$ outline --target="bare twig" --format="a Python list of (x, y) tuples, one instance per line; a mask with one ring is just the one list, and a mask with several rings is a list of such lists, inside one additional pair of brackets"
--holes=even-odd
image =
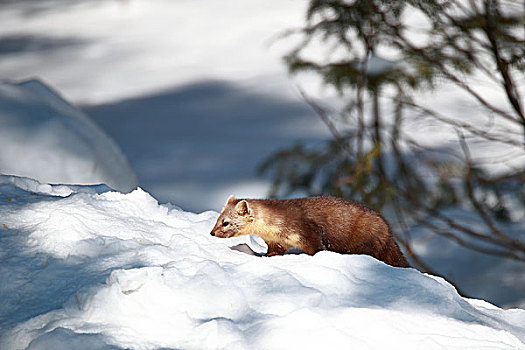
[(485, 6), (485, 16), (487, 20), (487, 23), (484, 30), (488, 39), (491, 44), (492, 53), (496, 62), (497, 68), (503, 79), (503, 84), (508, 100), (520, 118), (521, 118), (524, 130), (525, 130), (525, 115), (522, 108), (519, 94), (508, 68), (508, 64), (501, 55), (500, 50), (500, 46), (496, 37), (495, 34), (497, 30), (497, 25), (494, 20), (494, 14), (499, 14), (499, 10), (497, 1), (491, 0), (485, 0), (484, 4)]

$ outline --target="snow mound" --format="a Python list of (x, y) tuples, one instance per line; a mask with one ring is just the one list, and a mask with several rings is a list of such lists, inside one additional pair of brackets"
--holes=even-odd
[(103, 183), (122, 192), (128, 192), (137, 187), (137, 180), (125, 157), (115, 142), (85, 115), (67, 102), (49, 87), (36, 79), (18, 84), (0, 81), (0, 139), (2, 143), (0, 150), (0, 173), (34, 178), (47, 183), (78, 184), (98, 184)]
[(250, 237), (234, 240), (211, 237), (209, 233), (219, 213), (209, 211), (199, 214), (184, 212), (170, 205), (159, 205), (155, 199), (141, 189), (125, 194), (114, 192), (103, 186), (50, 186), (27, 179), (0, 176), (0, 349), (39, 349), (62, 348), (89, 349), (150, 349), (163, 348), (204, 349), (349, 348), (388, 348), (394, 342), (405, 348), (432, 348), (463, 349), (468, 348), (525, 349), (525, 309), (503, 310), (483, 301), (463, 298), (443, 279), (423, 274), (413, 269), (393, 268), (370, 257), (321, 252), (312, 257), (303, 254), (267, 257), (249, 255), (229, 248), (243, 242), (256, 251), (260, 242)]

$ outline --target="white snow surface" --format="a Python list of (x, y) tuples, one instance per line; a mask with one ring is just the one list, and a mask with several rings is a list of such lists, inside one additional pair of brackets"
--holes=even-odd
[(137, 179), (126, 158), (115, 142), (82, 112), (71, 105), (45, 84), (38, 80), (30, 80), (20, 83), (0, 82), (0, 139), (2, 143), (0, 150), (0, 173), (34, 178), (44, 182), (72, 184), (95, 184), (104, 183), (119, 191), (128, 192), (137, 187)]
[[(255, 177), (255, 169), (266, 156), (299, 140), (315, 143), (330, 137), (328, 130), (302, 100), (295, 87), (295, 83), (324, 105), (335, 104), (333, 88), (319, 88), (319, 77), (313, 75), (299, 76), (290, 81), (281, 57), (292, 49), (295, 37), (276, 40), (284, 31), (303, 25), (307, 1), (280, 0), (222, 1), (119, 0), (103, 1), (81, 0), (8, 0), (0, 3), (0, 77), (18, 81), (37, 76), (55, 88), (73, 104), (78, 105), (115, 140), (125, 153), (138, 177), (141, 187), (161, 202), (172, 202), (190, 211), (219, 210), (230, 193), (240, 197), (263, 197), (268, 193), (269, 181)], [(504, 307), (525, 307), (525, 266), (523, 262), (488, 256), (465, 249), (453, 242), (419, 227), (411, 227), (417, 251), (425, 263), (459, 287), (466, 295), (483, 299)], [(37, 172), (21, 174), (47, 182), (66, 183), (40, 177), (43, 173), (60, 167), (47, 159), (80, 161), (80, 157), (65, 156), (67, 151), (61, 150), (59, 159), (55, 150), (46, 149), (46, 142), (64, 143), (74, 137), (69, 131), (55, 134), (54, 138), (28, 137), (25, 144), (12, 132), (1, 134), (5, 127), (0, 123), (0, 153), (7, 154), (14, 165), (27, 154), (29, 144), (44, 150), (28, 164), (34, 167), (41, 162), (45, 165)], [(421, 94), (418, 101), (435, 108), (446, 116), (481, 118), (474, 124), (497, 134), (511, 136), (521, 141), (521, 132), (506, 132), (506, 125), (498, 125), (461, 91), (446, 85), (438, 90)], [(405, 124), (412, 136), (430, 148), (447, 149), (451, 154), (462, 155), (455, 128), (416, 116)], [(473, 143), (471, 155), (489, 166), (490, 171), (497, 174), (524, 164), (523, 152), (509, 152), (497, 144), (483, 145)], [(500, 108), (509, 108), (506, 99), (481, 80), (476, 80), (476, 85), (487, 99)], [(461, 208), (452, 208), (446, 213), (480, 229), (481, 221), (473, 213)], [(515, 237), (525, 232), (523, 214), (502, 227)], [(388, 52), (378, 51), (389, 62), (375, 61), (375, 68), (382, 70), (397, 61)], [(52, 186), (50, 190), (69, 195), (72, 186)], [(83, 177), (92, 167), (70, 168)], [(422, 19), (410, 13), (411, 21), (423, 25)], [(4, 152), (15, 145), (20, 149), (16, 152)], [(111, 158), (107, 149), (100, 159)], [(54, 100), (57, 93), (48, 93)], [(416, 43), (426, 40), (422, 35)], [(44, 188), (48, 185), (32, 184)]]
[[(0, 176), (0, 349), (115, 349), (132, 348), (229, 349), (340, 348), (383, 349), (395, 344), (407, 349), (525, 349), (525, 310), (517, 309), (504, 310), (483, 301), (463, 298), (443, 279), (421, 273), (413, 269), (393, 268), (367, 256), (321, 252), (313, 256), (302, 254), (268, 257), (249, 255), (229, 248), (241, 241), (212, 237), (208, 234), (219, 214), (210, 211), (197, 214), (183, 211), (171, 205), (162, 205), (140, 188), (127, 194), (112, 191), (106, 186), (75, 186), (42, 184), (30, 179)], [(240, 240), (258, 250), (258, 246), (250, 236)]]

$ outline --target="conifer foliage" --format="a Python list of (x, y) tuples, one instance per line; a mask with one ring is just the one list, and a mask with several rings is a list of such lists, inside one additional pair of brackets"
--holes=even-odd
[[(414, 262), (424, 269), (431, 270), (414, 252), (409, 228), (414, 225), (425, 227), (431, 235), (442, 235), (470, 249), (507, 258), (525, 261), (525, 243), (523, 235), (505, 231), (509, 223), (525, 220), (525, 107), (521, 96), (525, 90), (525, 2), (500, 0), (418, 0), (396, 1), (374, 0), (312, 0), (308, 5), (305, 26), (286, 34), (300, 38), (300, 42), (284, 59), (292, 74), (311, 72), (320, 77), (325, 85), (335, 90), (345, 103), (340, 109), (327, 108), (302, 91), (303, 97), (329, 129), (333, 137), (320, 145), (297, 144), (291, 148), (282, 150), (265, 160), (260, 169), (274, 178), (272, 196), (285, 196), (297, 190), (312, 195), (335, 195), (363, 202), (375, 209), (385, 211), (393, 223), (398, 239)], [(475, 213), (479, 224), (473, 225), (450, 213), (450, 207), (459, 207)], [(430, 126), (442, 131), (447, 140), (427, 142), (420, 130)], [(448, 89), (457, 92), (458, 99), (445, 106), (431, 102)], [(491, 149), (490, 157), (482, 150)]]

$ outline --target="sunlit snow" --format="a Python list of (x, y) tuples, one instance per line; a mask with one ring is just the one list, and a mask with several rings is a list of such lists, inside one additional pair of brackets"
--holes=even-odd
[[(306, 2), (274, 0), (242, 2), (229, 0), (209, 1), (128, 0), (124, 1), (5, 1), (0, 12), (0, 75), (11, 80), (0, 83), (0, 173), (26, 177), (0, 176), (0, 349), (155, 349), (159, 348), (194, 349), (392, 348), (392, 343), (408, 349), (525, 349), (525, 310), (503, 310), (483, 300), (463, 298), (445, 280), (410, 269), (395, 269), (368, 257), (321, 252), (312, 257), (300, 254), (265, 258), (238, 251), (265, 252), (265, 243), (256, 236), (222, 240), (208, 235), (218, 213), (210, 211), (199, 214), (180, 210), (176, 205), (195, 211), (220, 208), (228, 196), (265, 196), (269, 182), (254, 177), (254, 170), (264, 157), (297, 139), (318, 142), (329, 134), (298, 95), (280, 57), (292, 47), (289, 40), (274, 40), (285, 30), (302, 25)], [(525, 305), (523, 262), (477, 254), (420, 227), (411, 227), (416, 249), (422, 258), (466, 293), (508, 307)], [(423, 97), (447, 114), (476, 115), (475, 110), (456, 89), (444, 89)], [(447, 144), (455, 132), (417, 117), (409, 125), (428, 147)], [(469, 210), (454, 207), (446, 213), (471, 225), (481, 225)], [(295, 81), (308, 91), (319, 92), (317, 80), (307, 76)], [(523, 234), (523, 223), (516, 221), (504, 226), (512, 235)], [(498, 146), (477, 150), (493, 159), (502, 159)], [(522, 157), (508, 155), (503, 168), (523, 163)], [(127, 155), (134, 169), (129, 166), (117, 143)], [(320, 96), (332, 96), (330, 91), (322, 90)], [(107, 185), (75, 186), (80, 183)], [(137, 187), (136, 170), (142, 189)]]
[[(319, 348), (347, 348), (349, 343), (362, 348), (384, 348), (394, 341), (406, 348), (424, 348), (440, 346), (450, 349), (479, 348), (516, 349), (525, 348), (525, 310), (503, 310), (485, 302), (461, 298), (452, 286), (440, 278), (423, 274), (413, 269), (393, 268), (370, 257), (321, 252), (313, 256), (302, 254), (271, 257), (260, 257), (229, 249), (240, 241), (210, 237), (209, 232), (218, 214), (212, 211), (196, 214), (182, 211), (170, 205), (159, 205), (155, 199), (141, 189), (125, 194), (110, 191), (107, 187), (78, 186), (69, 188), (71, 194), (64, 193), (65, 186), (40, 185), (34, 180), (0, 176), (0, 272), (2, 279), (0, 290), (0, 349), (98, 348), (118, 348), (152, 349), (159, 348), (211, 349), (222, 348), (234, 349)], [(245, 236), (244, 244), (252, 245), (251, 239)]]
[(39, 80), (32, 80), (21, 83), (0, 82), (0, 139), (2, 143), (0, 149), (0, 173), (34, 178), (44, 182), (63, 184), (95, 184), (104, 183), (119, 191), (128, 192), (137, 187), (137, 179), (126, 158), (116, 143), (99, 128), (90, 118), (63, 99), (57, 92)]

